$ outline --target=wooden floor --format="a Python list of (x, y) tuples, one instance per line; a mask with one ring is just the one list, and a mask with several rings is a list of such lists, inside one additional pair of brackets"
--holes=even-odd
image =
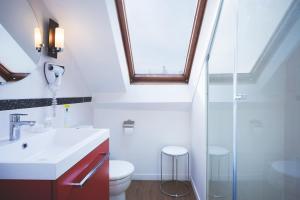
[[(161, 193), (160, 188), (160, 181), (132, 181), (130, 186), (126, 193), (126, 200), (175, 200), (173, 199), (180, 200), (196, 200), (191, 184), (190, 183), (188, 187), (190, 191), (190, 192), (187, 196), (183, 197), (177, 197), (179, 198), (171, 197), (167, 196)], [(167, 185), (166, 189), (168, 189), (168, 191), (174, 190), (176, 188), (171, 185)], [(176, 191), (183, 189), (185, 189), (182, 187), (180, 188), (179, 189), (177, 185)]]

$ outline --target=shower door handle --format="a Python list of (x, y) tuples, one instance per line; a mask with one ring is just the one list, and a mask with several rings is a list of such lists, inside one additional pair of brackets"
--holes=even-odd
[(240, 93), (236, 95), (234, 99), (234, 100), (238, 101), (247, 100), (248, 96), (249, 95), (245, 94)]

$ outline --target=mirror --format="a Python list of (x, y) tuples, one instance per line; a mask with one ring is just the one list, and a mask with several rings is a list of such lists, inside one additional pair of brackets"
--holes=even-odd
[(1, 44), (0, 53), (0, 83), (2, 83), (21, 80), (31, 73), (37, 66), (40, 57), (40, 53), (36, 51), (34, 44), (34, 28), (38, 26), (37, 20), (30, 4), (27, 0), (4, 0), (0, 2), (0, 40)]

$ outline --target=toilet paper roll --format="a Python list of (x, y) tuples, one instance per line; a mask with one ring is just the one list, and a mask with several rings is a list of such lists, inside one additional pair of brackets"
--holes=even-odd
[(134, 132), (134, 128), (124, 127), (123, 129), (123, 133), (126, 135), (132, 135)]

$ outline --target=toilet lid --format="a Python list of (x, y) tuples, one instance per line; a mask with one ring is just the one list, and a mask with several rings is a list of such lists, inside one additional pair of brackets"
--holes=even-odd
[(110, 180), (119, 180), (127, 177), (132, 174), (134, 170), (134, 166), (129, 162), (120, 160), (110, 160), (109, 163), (109, 176)]

